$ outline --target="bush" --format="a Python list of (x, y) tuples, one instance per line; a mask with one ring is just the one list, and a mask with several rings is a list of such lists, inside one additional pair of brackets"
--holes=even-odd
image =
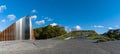
[(102, 36), (94, 35), (96, 36), (92, 36), (86, 37), (89, 39), (100, 39), (101, 37)]
[(111, 38), (111, 41), (114, 41), (115, 39), (116, 38)]
[(112, 41), (116, 40), (115, 39), (115, 38), (103, 37), (95, 42), (98, 42), (96, 43), (101, 42)]
[(108, 37), (103, 37), (100, 39), (104, 39), (108, 41), (112, 40)]
[(62, 35), (55, 38), (56, 39), (64, 40), (65, 39), (69, 37), (71, 37), (71, 39), (73, 39), (77, 37), (75, 36), (71, 36), (71, 35), (67, 33), (67, 34)]
[(120, 40), (120, 38), (117, 38), (117, 40)]
[(108, 41), (104, 39), (101, 39), (97, 40), (97, 42), (104, 42)]
[[(64, 34), (66, 34), (65, 28), (61, 26), (57, 25), (55, 26), (50, 25), (43, 27), (39, 28), (35, 28), (34, 30), (35, 38), (38, 39), (47, 39), (56, 37), (60, 36)], [(63, 36), (63, 38), (64, 38), (64, 37)]]

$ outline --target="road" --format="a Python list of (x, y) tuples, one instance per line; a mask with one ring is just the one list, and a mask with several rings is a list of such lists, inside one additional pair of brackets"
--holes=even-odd
[(100, 43), (92, 43), (95, 41), (91, 40), (86, 40), (74, 39), (72, 40), (64, 40), (66, 41), (62, 40), (43, 40), (29, 41), (23, 40), (25, 41), (14, 41), (0, 42), (0, 54), (120, 54), (120, 41), (112, 41)]

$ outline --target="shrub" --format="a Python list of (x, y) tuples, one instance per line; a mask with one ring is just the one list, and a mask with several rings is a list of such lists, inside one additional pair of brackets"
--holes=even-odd
[(101, 42), (106, 42), (108, 40), (102, 39), (98, 40)]
[(100, 39), (101, 37), (102, 36), (94, 35), (96, 36), (92, 36), (86, 37), (89, 39)]
[(115, 39), (116, 38), (111, 38), (111, 41), (114, 41)]
[[(39, 28), (35, 28), (34, 30), (35, 38), (38, 39), (45, 39), (57, 37), (62, 35), (66, 34), (65, 28), (61, 26), (57, 25), (55, 26), (50, 25), (43, 27)], [(64, 38), (63, 36), (62, 38)]]
[(108, 40), (104, 39), (100, 39), (96, 41), (97, 43), (100, 42), (106, 42)]

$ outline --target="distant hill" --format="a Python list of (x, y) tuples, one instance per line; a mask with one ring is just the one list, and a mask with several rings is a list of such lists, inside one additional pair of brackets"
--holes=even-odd
[(112, 29), (107, 32), (108, 33), (116, 33), (120, 34), (120, 29)]
[(80, 30), (78, 31), (72, 31), (64, 35), (57, 37), (57, 39), (65, 39), (69, 37), (74, 38), (82, 37), (85, 38), (96, 39), (100, 37), (94, 30)]
[(112, 29), (107, 32), (103, 34), (103, 35), (112, 39), (120, 39), (120, 29)]
[(99, 35), (93, 30), (81, 30), (77, 31), (72, 31), (68, 34), (71, 34), (73, 36), (90, 36)]

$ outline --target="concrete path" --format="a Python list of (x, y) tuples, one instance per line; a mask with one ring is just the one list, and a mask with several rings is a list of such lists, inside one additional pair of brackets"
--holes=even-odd
[(93, 43), (93, 41), (91, 40), (83, 40), (76, 39), (72, 40), (65, 40), (67, 41), (59, 40), (45, 40), (29, 41), (12, 41), (4, 42), (0, 42), (0, 54), (120, 54), (120, 41), (114, 41), (99, 43)]

